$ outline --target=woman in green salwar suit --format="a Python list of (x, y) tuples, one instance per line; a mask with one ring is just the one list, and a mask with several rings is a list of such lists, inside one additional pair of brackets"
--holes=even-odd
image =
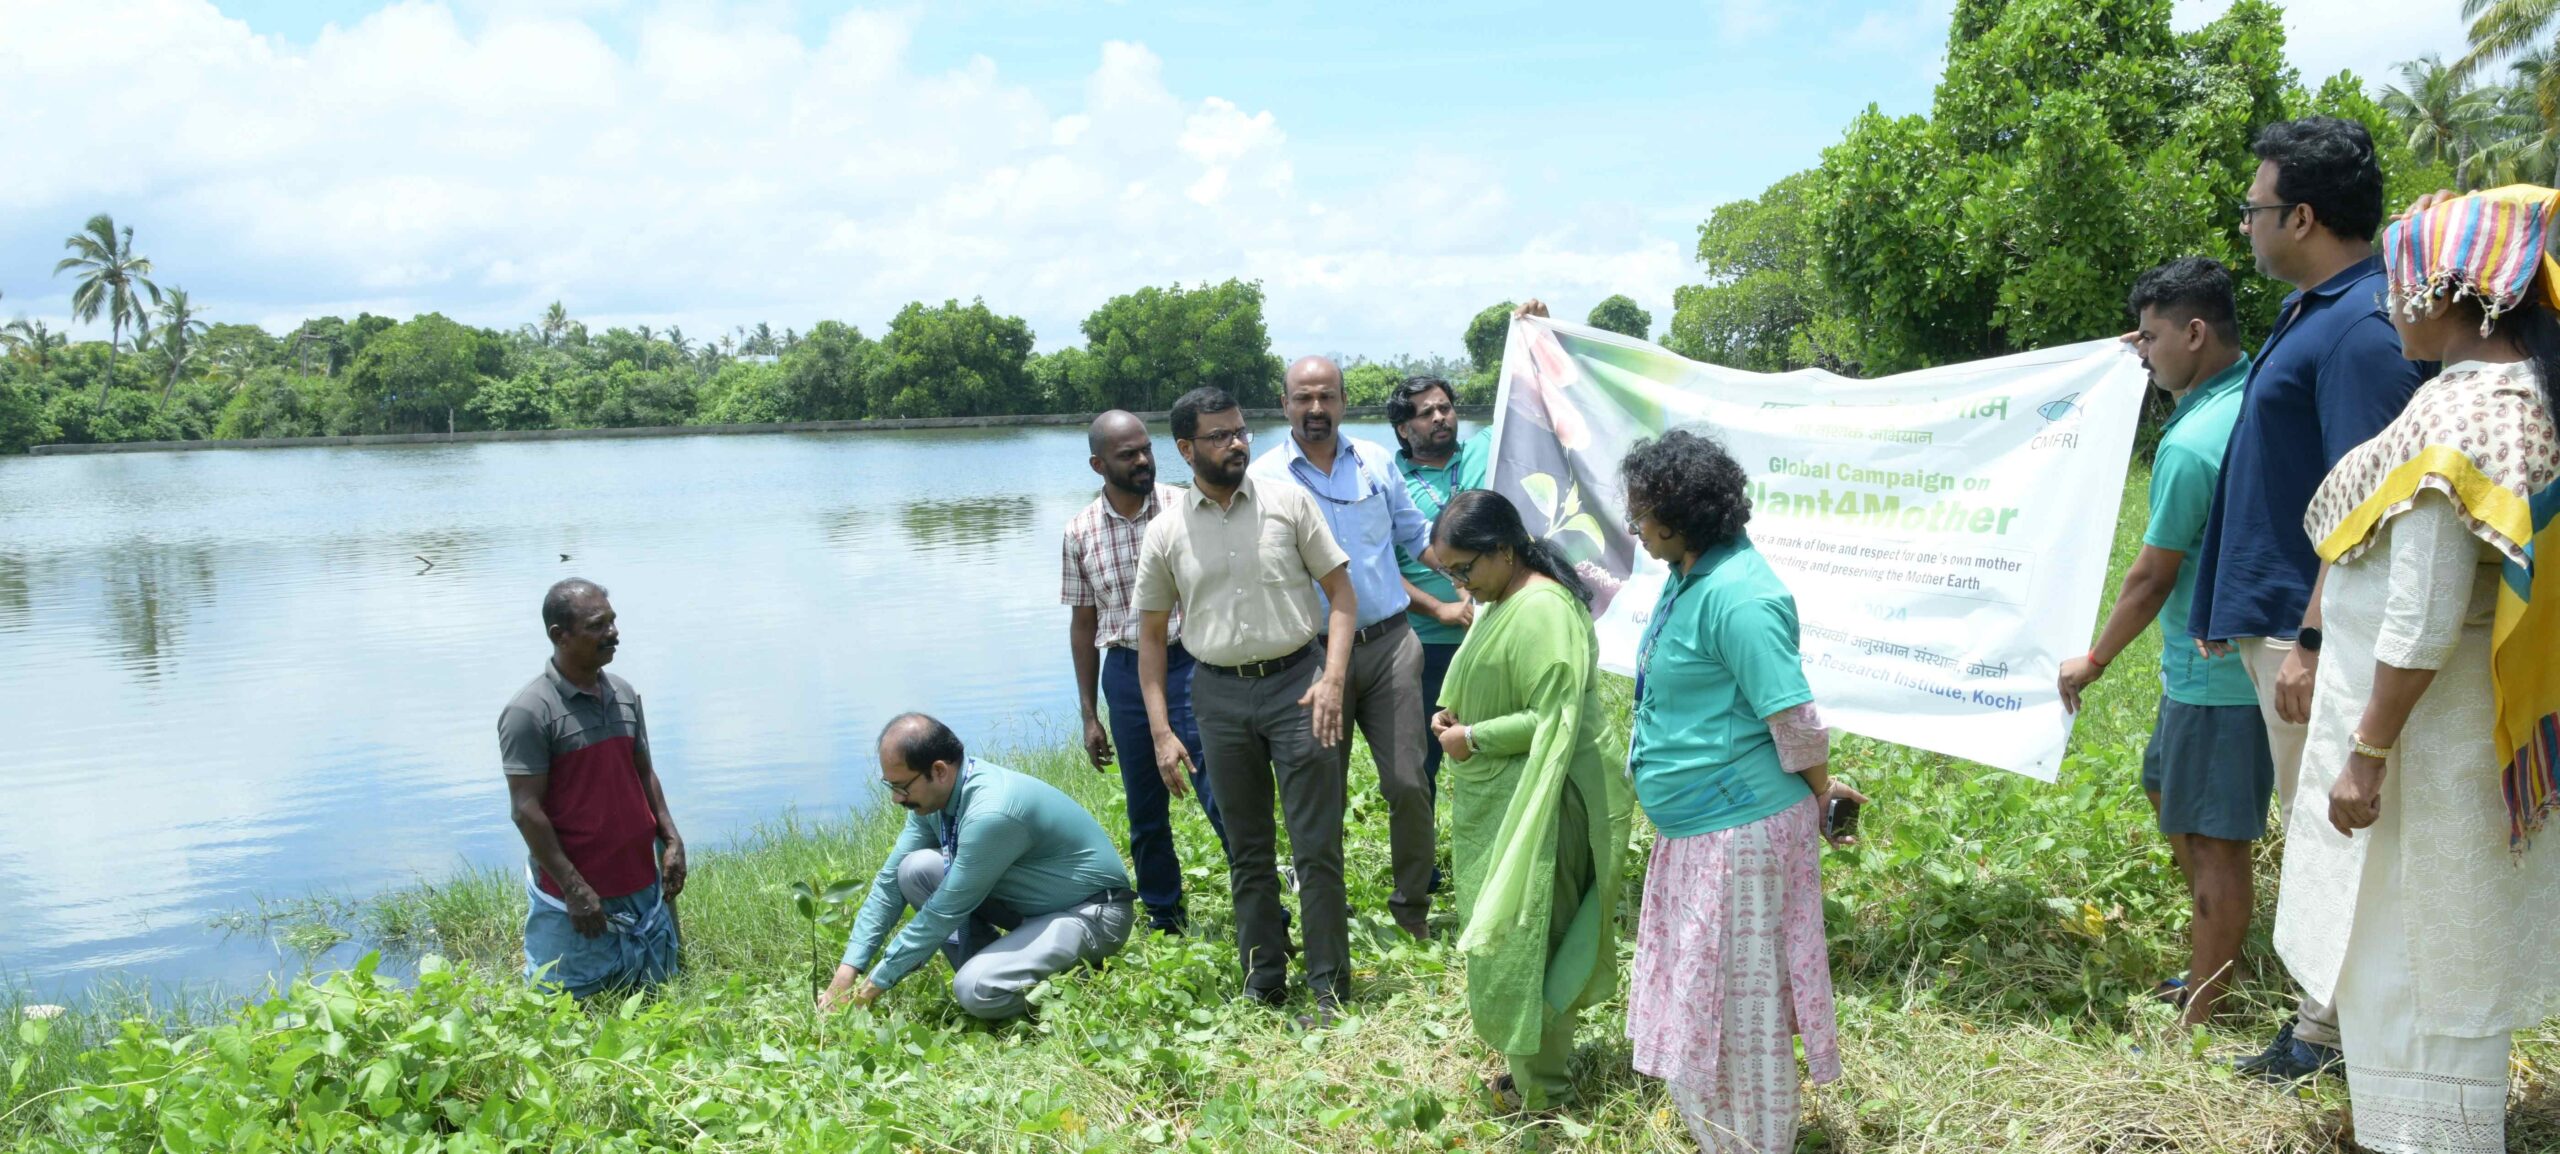
[(1617, 894), (1633, 796), (1606, 756), (1597, 687), (1597, 645), (1585, 586), (1553, 548), (1528, 537), (1516, 508), (1498, 492), (1471, 489), (1454, 497), (1436, 523), (1434, 546), (1451, 579), (1483, 606), (1452, 664), (1431, 726), (1446, 755), (1440, 786), (1452, 809), (1453, 854), (1471, 1018), (1477, 1035), (1506, 1058), (1508, 1073), (1493, 1080), (1495, 1092), (1522, 1109), (1549, 1111), (1573, 1097), (1569, 1066), (1580, 1012), (1615, 992)]

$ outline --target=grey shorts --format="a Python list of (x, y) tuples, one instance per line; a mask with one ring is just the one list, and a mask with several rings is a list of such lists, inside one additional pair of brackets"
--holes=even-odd
[(2158, 826), (2163, 834), (2191, 834), (2233, 841), (2252, 841), (2266, 834), (2270, 798), (2274, 791), (2274, 769), (2263, 719), (2256, 705), (2202, 706), (2173, 701), (2164, 696), (2159, 703), (2155, 728), (2144, 755), (2142, 787), (2159, 798)]

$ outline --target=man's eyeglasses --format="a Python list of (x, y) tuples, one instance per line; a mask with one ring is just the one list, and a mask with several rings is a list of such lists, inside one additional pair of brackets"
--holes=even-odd
[(1625, 527), (1630, 535), (1642, 535), (1641, 524), (1651, 513), (1651, 506), (1631, 507), (1625, 516)]
[(2261, 205), (2243, 200), (2235, 204), (2234, 209), (2240, 221), (2245, 227), (2256, 213), (2262, 211), (2288, 210), (2307, 202), (2283, 202)]
[(925, 775), (919, 774), (912, 774), (901, 781), (891, 781), (885, 777), (882, 779), (893, 796), (901, 798), (908, 797), (911, 789), (916, 784), (924, 780)]
[(1233, 429), (1198, 431), (1191, 437), (1186, 439), (1211, 448), (1221, 448), (1233, 444), (1249, 442), (1251, 438), (1250, 429), (1243, 427), (1238, 427)]

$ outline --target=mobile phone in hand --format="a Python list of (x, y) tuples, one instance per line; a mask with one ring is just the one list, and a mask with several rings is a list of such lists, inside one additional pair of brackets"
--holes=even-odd
[(1831, 798), (1825, 821), (1825, 837), (1836, 840), (1856, 835), (1860, 802), (1853, 798), (1844, 796)]

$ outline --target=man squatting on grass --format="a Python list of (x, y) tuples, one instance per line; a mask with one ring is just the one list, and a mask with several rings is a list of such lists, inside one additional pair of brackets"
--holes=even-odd
[(2251, 361), (2239, 348), (2232, 283), (2226, 269), (2210, 259), (2189, 256), (2152, 269), (2137, 280), (2128, 300), (2140, 326), (2128, 339), (2156, 385), (2174, 404), (2156, 451), (2144, 543), (2090, 652), (2062, 663), (2058, 685), (2065, 707), (2077, 713), (2083, 691), (2157, 619), (2163, 641), (2157, 724), (2145, 754), (2142, 784), (2191, 892), (2190, 963), (2185, 978), (2161, 982), (2157, 995), (2183, 1004), (2189, 1026), (2210, 1021), (2232, 979), (2253, 909), (2251, 842), (2264, 835), (2275, 773), (2254, 690), (2238, 653), (2207, 655), (2191, 644), (2186, 631), (2205, 523)]
[[(932, 716), (909, 712), (890, 721), (879, 737), (880, 780), (911, 817), (873, 882), (832, 982), (817, 1000), (823, 1010), (847, 1003), (869, 1005), (940, 949), (954, 969), (952, 994), (963, 1010), (980, 1019), (1001, 1020), (1025, 1014), (1027, 989), (1054, 973), (1114, 956), (1132, 935), (1136, 897), (1111, 838), (1094, 817), (1065, 793), (1037, 778), (968, 757), (959, 737)], [(892, 939), (889, 932), (909, 907), (917, 912)]]
[(540, 609), (554, 651), (545, 668), (506, 705), (496, 727), (514, 820), (529, 850), (524, 941), (528, 978), (564, 986), (575, 997), (663, 981), (677, 970), (679, 946), (673, 903), (685, 884), (685, 851), (653, 766), (640, 695), (624, 680), (603, 671), (619, 646), (618, 621), (604, 589), (574, 577), (551, 586)]

